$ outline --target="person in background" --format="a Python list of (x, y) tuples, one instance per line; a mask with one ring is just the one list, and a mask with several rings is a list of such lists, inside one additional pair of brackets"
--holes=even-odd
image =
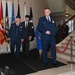
[[(16, 22), (11, 24), (11, 25), (8, 35), (8, 39), (10, 42), (10, 47), (12, 55), (12, 58), (16, 57), (15, 58), (15, 59), (19, 59), (20, 51), (21, 42), (25, 41), (24, 40), (24, 28), (21, 23), (21, 17), (20, 16), (16, 16)], [(16, 45), (16, 52), (14, 51), (15, 47)]]
[(60, 29), (61, 26), (57, 20), (56, 21), (56, 26), (58, 30), (58, 31), (56, 35), (56, 44), (58, 44), (61, 40), (61, 27)]
[(39, 59), (43, 58), (42, 57), (42, 51), (43, 53), (42, 49), (42, 45), (41, 38), (41, 34), (38, 29), (38, 27), (37, 25), (35, 32), (36, 39), (37, 43), (37, 49), (39, 52)]
[(32, 28), (33, 30), (32, 25), (33, 24), (29, 22), (29, 20), (30, 16), (28, 15), (25, 16), (25, 20), (26, 21), (22, 22), (22, 24), (24, 28), (24, 40), (22, 44), (22, 46), (23, 52), (27, 59), (29, 56), (29, 46), (30, 42), (32, 39), (33, 33)]
[(56, 48), (55, 35), (56, 35), (58, 30), (56, 26), (55, 20), (54, 19), (51, 15), (51, 12), (49, 8), (45, 8), (44, 11), (44, 16), (39, 18), (38, 27), (38, 28), (41, 33), (42, 49), (43, 49), (43, 61), (45, 66), (49, 66), (48, 65), (47, 52), (50, 45), (51, 50), (52, 60), (52, 65), (55, 67), (57, 67), (56, 56)]
[(63, 27), (62, 25), (62, 39), (66, 38), (68, 35), (69, 29), (68, 25), (64, 25)]
[(56, 19), (56, 26), (59, 30), (60, 26), (60, 25), (58, 21)]

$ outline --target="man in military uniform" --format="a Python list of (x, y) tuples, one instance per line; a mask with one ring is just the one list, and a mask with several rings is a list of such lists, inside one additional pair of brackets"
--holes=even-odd
[[(24, 29), (22, 28), (24, 28), (21, 23), (21, 19), (20, 18), (22, 17), (18, 16), (16, 18), (16, 22), (11, 24), (10, 31), (9, 29), (8, 39), (10, 42), (10, 47), (12, 55), (12, 57), (16, 56), (15, 57), (17, 60), (19, 58), (20, 50), (21, 42), (25, 41), (24, 40)], [(15, 55), (14, 53), (15, 45), (16, 47)]]
[(31, 16), (27, 15), (25, 16), (25, 20), (26, 21), (22, 22), (22, 24), (24, 28), (24, 40), (22, 44), (23, 53), (25, 54), (28, 59), (29, 56), (29, 44), (32, 39), (33, 35), (33, 30), (32, 32), (33, 26), (32, 28), (32, 23), (29, 22), (29, 17)]
[(49, 45), (51, 49), (52, 61), (53, 66), (56, 66), (57, 65), (56, 58), (56, 53), (55, 40), (55, 36), (57, 33), (57, 28), (54, 20), (53, 17), (50, 16), (51, 11), (49, 10), (51, 9), (47, 8), (44, 10), (44, 15), (46, 16), (41, 17), (39, 20), (38, 26), (40, 33), (41, 31), (41, 36), (43, 51), (43, 57), (44, 65), (47, 66), (48, 65), (47, 52)]

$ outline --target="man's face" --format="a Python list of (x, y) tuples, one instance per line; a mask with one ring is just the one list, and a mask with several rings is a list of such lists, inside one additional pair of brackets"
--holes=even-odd
[(16, 23), (20, 23), (21, 21), (21, 19), (20, 18), (16, 18)]
[(46, 16), (50, 16), (51, 11), (49, 10), (51, 9), (45, 9), (44, 12), (45, 17)]
[(25, 21), (29, 21), (29, 17), (27, 17), (26, 16)]

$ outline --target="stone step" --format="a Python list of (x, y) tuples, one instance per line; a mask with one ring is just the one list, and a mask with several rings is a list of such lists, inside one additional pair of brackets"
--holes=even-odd
[[(61, 47), (64, 47), (65, 49), (66, 46), (67, 45), (62, 43)], [(75, 49), (75, 44), (72, 44), (72, 48)], [(71, 45), (69, 44), (68, 48), (71, 48)]]
[[(65, 45), (65, 47), (67, 43), (61, 43), (61, 46)], [(72, 41), (72, 46), (75, 46), (75, 43), (73, 42)], [(69, 44), (71, 47), (71, 42)]]
[[(68, 36), (66, 39), (70, 39), (71, 36)], [(75, 36), (72, 36), (73, 37), (72, 40), (75, 40)], [(75, 34), (74, 33), (74, 35), (75, 35)]]
[[(64, 43), (65, 42), (61, 43), (61, 46), (65, 45), (66, 47), (67, 43), (66, 42)], [(75, 43), (73, 42), (72, 41), (72, 45), (75, 46)], [(70, 47), (71, 46), (71, 42), (69, 42)]]
[(71, 70), (73, 71), (70, 71), (58, 74), (56, 75), (75, 75), (75, 70)]
[[(71, 48), (67, 49), (64, 53), (68, 55), (71, 55), (71, 49), (69, 49)], [(72, 50), (73, 56), (75, 56), (75, 49)], [(60, 48), (58, 49), (63, 50), (65, 48)], [(58, 50), (57, 52), (59, 53)]]
[[(68, 42), (68, 39), (67, 39), (65, 40), (60, 44), (66, 43), (65, 44)], [(75, 40), (72, 40), (72, 44), (75, 44)], [(71, 44), (71, 41), (70, 42)]]
[[(71, 60), (71, 56), (69, 54), (63, 53), (58, 53), (57, 51), (57, 57), (68, 60), (69, 62)], [(75, 63), (75, 56), (73, 56), (73, 60)]]
[[(72, 42), (73, 52), (73, 60), (75, 63), (75, 41), (74, 43), (75, 39), (75, 31), (74, 31), (60, 43), (58, 45), (59, 50), (64, 50), (64, 48), (65, 48), (67, 43), (71, 36), (73, 36)], [(71, 45), (70, 47), (71, 41), (70, 43), (67, 50), (63, 53), (59, 53), (57, 50), (57, 57), (70, 61), (71, 59)]]
[[(63, 47), (57, 47), (61, 50), (63, 50), (65, 48)], [(67, 48), (67, 50), (71, 50), (71, 48)], [(75, 50), (74, 48), (73, 50)]]

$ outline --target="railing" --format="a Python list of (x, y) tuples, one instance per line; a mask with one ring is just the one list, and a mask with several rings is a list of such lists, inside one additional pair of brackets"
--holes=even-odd
[(74, 18), (75, 18), (75, 15), (72, 16), (72, 17), (65, 22), (62, 26), (65, 25)]
[[(70, 19), (66, 20), (68, 19), (65, 19), (65, 23), (62, 24), (59, 28), (59, 33), (60, 31), (59, 36), (56, 36), (57, 40), (56, 38), (56, 41), (58, 44), (60, 42), (64, 39), (75, 30), (75, 15), (73, 15)], [(67, 25), (69, 28), (68, 34), (65, 35), (61, 32), (63, 31), (63, 27)]]
[(71, 33), (74, 29), (75, 31), (75, 15), (74, 15), (64, 23), (62, 24), (61, 28), (66, 25), (70, 26), (69, 27), (69, 33)]

